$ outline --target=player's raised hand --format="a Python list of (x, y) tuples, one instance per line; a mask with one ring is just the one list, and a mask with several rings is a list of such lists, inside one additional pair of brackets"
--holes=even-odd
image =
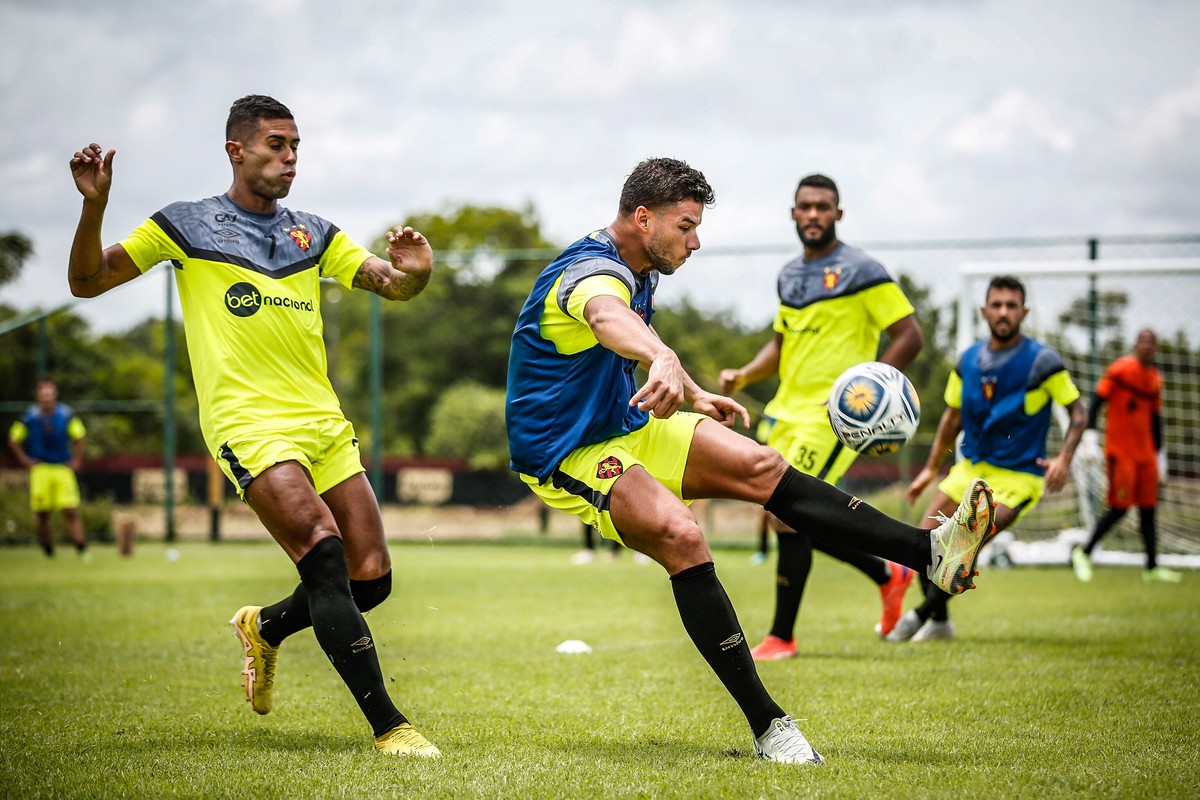
[(750, 423), (748, 411), (740, 404), (728, 397), (707, 392), (693, 397), (692, 406), (695, 411), (710, 417), (725, 426), (731, 428), (735, 427), (737, 419), (741, 419), (744, 426), (748, 429)]
[(721, 391), (726, 394), (731, 394), (740, 390), (746, 385), (745, 375), (740, 369), (724, 369), (720, 371), (718, 379)]
[(86, 200), (105, 200), (111, 187), (112, 165), (116, 149), (111, 149), (105, 154), (97, 143), (91, 143), (75, 153), (70, 162), (71, 171), (77, 188)]
[(660, 419), (669, 417), (679, 409), (685, 401), (684, 374), (682, 366), (673, 351), (667, 350), (653, 360), (648, 369), (648, 376), (646, 382), (630, 400), (629, 404), (649, 413)]
[(926, 465), (914, 478), (906, 489), (904, 494), (904, 498), (909, 505), (913, 505), (922, 493), (932, 481), (935, 476), (935, 471)]
[(398, 226), (387, 232), (386, 237), (389, 245), (386, 251), (395, 269), (414, 276), (429, 273), (432, 267), (433, 259), (432, 249), (427, 239), (420, 233), (407, 226)]

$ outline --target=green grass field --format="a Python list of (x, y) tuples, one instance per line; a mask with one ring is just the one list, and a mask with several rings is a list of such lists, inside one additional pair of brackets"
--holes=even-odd
[[(979, 581), (980, 589), (952, 603), (959, 638), (951, 643), (885, 645), (872, 634), (878, 593), (851, 569), (819, 555), (801, 618), (801, 658), (761, 666), (765, 683), (828, 761), (819, 769), (758, 762), (742, 716), (682, 632), (665, 575), (657, 566), (621, 561), (572, 567), (566, 548), (493, 545), (394, 545), (397, 592), (369, 618), (397, 704), (445, 754), (439, 761), (375, 757), (365, 722), (310, 634), (296, 635), (281, 650), (274, 712), (260, 719), (240, 697), (238, 646), (224, 623), (241, 604), (275, 601), (297, 583), (294, 570), (270, 544), (181, 545), (178, 561), (167, 560), (162, 546), (142, 544), (132, 560), (98, 547), (90, 564), (79, 563), (65, 547), (52, 562), (32, 548), (0, 549), (0, 794), (15, 797), (872, 797), (1200, 797), (1200, 575), (1188, 572), (1182, 585), (1145, 585), (1136, 570), (1100, 569), (1093, 584), (1077, 584), (1066, 568), (989, 571)], [(757, 640), (770, 622), (773, 566), (751, 566), (744, 551), (718, 551), (716, 564), (750, 639)], [(583, 639), (595, 649), (590, 655), (560, 655), (554, 648), (565, 639)]]

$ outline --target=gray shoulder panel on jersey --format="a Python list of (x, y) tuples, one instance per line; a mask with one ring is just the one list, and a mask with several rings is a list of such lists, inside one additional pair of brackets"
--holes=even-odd
[(556, 298), (560, 310), (567, 315), (567, 305), (571, 294), (580, 282), (590, 277), (602, 275), (612, 276), (622, 281), (630, 291), (631, 296), (637, 293), (637, 283), (631, 271), (621, 263), (608, 259), (596, 257), (588, 257), (568, 265), (564, 270)]
[[(800, 309), (817, 302), (830, 299), (850, 296), (882, 284), (895, 282), (884, 266), (860, 250), (842, 242), (840, 247), (827, 257), (806, 263), (802, 255), (787, 263), (781, 270), (777, 284), (778, 292), (781, 303), (792, 308)], [(832, 274), (835, 282), (833, 288), (825, 288), (826, 273)]]
[(1053, 348), (1039, 342), (1040, 348), (1034, 359), (1030, 372), (1027, 387), (1031, 389), (1038, 387), (1056, 373), (1065, 371), (1066, 367), (1059, 353)]
[[(333, 224), (315, 215), (283, 208), (273, 215), (253, 214), (237, 207), (221, 195), (197, 201), (184, 201), (172, 203), (150, 217), (188, 257), (235, 265), (275, 279), (284, 278), (317, 266), (326, 248), (338, 230)], [(309, 237), (306, 248), (287, 232), (298, 228), (305, 230)]]

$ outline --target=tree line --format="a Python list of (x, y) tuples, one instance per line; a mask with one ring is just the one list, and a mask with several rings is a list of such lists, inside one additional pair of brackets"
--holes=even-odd
[[(369, 292), (349, 292), (331, 282), (323, 284), (322, 307), (331, 379), (361, 439), (382, 436), (382, 451), (389, 457), (457, 457), (481, 469), (503, 469), (507, 463), (503, 410), (509, 342), (517, 314), (535, 278), (561, 246), (546, 239), (533, 207), (518, 209), (464, 205), (411, 216), (402, 222), (423, 232), (435, 246), (435, 276), (423, 294), (408, 303), (383, 304), (383, 431), (371, 431)], [(47, 369), (58, 380), (63, 401), (162, 400), (165, 376), (165, 320), (148, 319), (119, 334), (95, 335), (81, 316), (69, 309), (46, 319)], [(713, 390), (719, 369), (746, 363), (772, 334), (770, 326), (746, 327), (729, 312), (704, 310), (686, 302), (657, 309), (654, 326), (698, 382)], [(930, 438), (944, 407), (942, 395), (948, 369), (953, 368), (955, 327), (953, 306), (936, 307), (929, 291), (902, 274), (896, 277), (915, 309), (927, 344), (907, 372), (922, 400), (921, 432)], [(162, 417), (154, 412), (85, 414), (89, 434), (85, 445), (90, 460), (113, 454), (159, 455), (163, 446)], [(0, 336), (0, 401), (30, 401), (37, 371), (38, 325), (26, 325)], [(172, 370), (176, 401), (176, 446), (179, 453), (204, 453), (187, 350), (178, 346)], [(15, 279), (33, 247), (19, 232), (0, 235), (0, 285)], [(1103, 325), (1107, 352), (1126, 352), (1129, 343), (1116, 341), (1124, 298), (1110, 297)], [(753, 411), (760, 410), (776, 390), (774, 379), (750, 386), (739, 398)], [(0, 324), (19, 315), (16, 308), (0, 304)], [(382, 233), (370, 246), (380, 254), (386, 247)], [(178, 342), (186, 341), (182, 324), (176, 320)], [(5, 432), (15, 413), (0, 417)], [(1051, 342), (1062, 349), (1071, 345), (1063, 338)]]

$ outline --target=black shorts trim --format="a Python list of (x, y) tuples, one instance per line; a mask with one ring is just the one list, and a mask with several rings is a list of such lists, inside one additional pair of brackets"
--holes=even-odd
[(832, 450), (830, 455), (825, 463), (815, 477), (823, 481), (831, 470), (844, 447), (842, 442), (839, 439)]
[(221, 448), (219, 452), (220, 456), (229, 464), (231, 472), (236, 480), (237, 484), (244, 492), (252, 481), (253, 477), (240, 463), (226, 442)]
[(583, 499), (602, 513), (608, 513), (610, 502), (609, 496), (556, 468), (549, 479), (553, 486)]

